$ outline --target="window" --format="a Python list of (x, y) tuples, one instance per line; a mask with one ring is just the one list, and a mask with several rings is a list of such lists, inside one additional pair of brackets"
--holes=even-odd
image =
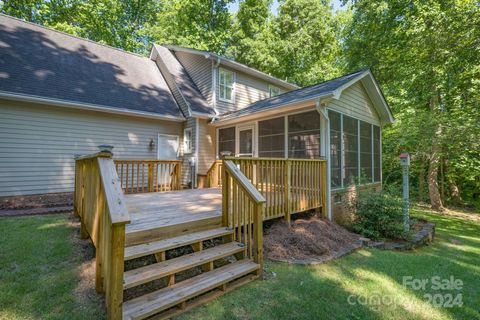
[(259, 157), (284, 158), (285, 156), (285, 120), (283, 116), (279, 118), (271, 119), (263, 121), (258, 121), (258, 153)]
[(269, 85), (269, 96), (272, 97), (279, 95), (281, 93), (280, 88), (276, 87), (272, 85)]
[(341, 187), (342, 183), (341, 176), (341, 157), (342, 153), (341, 142), (341, 115), (335, 112), (329, 111), (330, 127), (330, 150), (331, 158), (330, 156), (331, 166), (331, 180), (332, 188), (336, 188)]
[(219, 69), (219, 97), (221, 101), (232, 102), (233, 102), (234, 98), (234, 73), (231, 71), (223, 69)]
[(381, 150), (380, 127), (344, 115), (333, 111), (329, 111), (330, 127), (330, 147), (331, 169), (331, 182), (332, 188), (337, 188), (346, 187), (352, 184), (378, 182), (381, 180)]
[(372, 182), (372, 170), (373, 170), (372, 166), (373, 162), (372, 155), (372, 125), (366, 122), (360, 121), (360, 183), (365, 183)]
[(229, 128), (219, 129), (218, 134), (219, 132), (218, 141), (218, 150), (219, 154), (218, 155), (220, 159), (221, 157), (222, 152), (231, 152), (231, 155), (235, 155), (235, 127), (231, 127)]
[(380, 133), (380, 127), (373, 125), (373, 171), (374, 181), (377, 182), (381, 181), (381, 155), (380, 148), (381, 144)]
[(343, 142), (343, 149), (344, 149), (342, 162), (343, 164), (343, 186), (346, 186), (357, 183), (357, 178), (359, 174), (358, 169), (358, 120), (345, 116), (343, 116), (343, 136), (342, 134)]
[(192, 153), (193, 140), (192, 137), (192, 129), (190, 128), (185, 128), (184, 131), (184, 138), (183, 142), (184, 146), (184, 153), (187, 154)]
[(316, 159), (320, 157), (320, 115), (316, 110), (304, 113), (298, 114), (288, 116), (288, 157), (292, 158), (311, 159)]

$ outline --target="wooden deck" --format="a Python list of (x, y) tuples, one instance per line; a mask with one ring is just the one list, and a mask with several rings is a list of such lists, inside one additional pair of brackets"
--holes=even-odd
[(157, 234), (153, 237), (158, 240), (187, 233), (221, 225), (222, 208), (222, 200), (221, 189), (217, 188), (210, 188), (208, 189), (192, 189), (162, 193), (149, 193), (131, 194), (125, 195), (126, 205), (131, 218), (131, 223), (126, 226), (126, 245), (128, 246), (140, 243), (147, 238), (152, 239), (152, 234)]

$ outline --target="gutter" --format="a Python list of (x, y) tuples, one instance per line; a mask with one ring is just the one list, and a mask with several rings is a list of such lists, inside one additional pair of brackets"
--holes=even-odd
[(289, 111), (290, 108), (293, 109), (297, 108), (296, 104), (303, 103), (307, 103), (310, 101), (315, 104), (317, 100), (333, 97), (333, 93), (325, 93), (316, 96), (310, 97), (307, 99), (299, 99), (292, 101), (287, 102), (282, 104), (274, 105), (266, 109), (259, 110), (252, 113), (249, 113), (232, 118), (223, 120), (221, 119), (213, 119), (211, 123), (215, 125), (216, 124), (220, 125), (244, 121), (248, 120), (249, 117), (256, 117), (260, 116), (264, 113), (273, 112)]
[(66, 107), (83, 110), (103, 112), (106, 113), (124, 115), (139, 117), (143, 118), (163, 120), (168, 121), (181, 122), (185, 121), (185, 117), (180, 117), (156, 114), (156, 113), (140, 111), (135, 111), (124, 108), (117, 108), (101, 105), (92, 104), (88, 103), (74, 102), (60, 99), (46, 98), (32, 95), (16, 94), (0, 91), (0, 97), (9, 100), (24, 102), (38, 103), (46, 105)]

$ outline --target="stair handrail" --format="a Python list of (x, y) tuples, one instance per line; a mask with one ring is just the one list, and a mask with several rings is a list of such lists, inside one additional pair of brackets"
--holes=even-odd
[(246, 256), (252, 259), (261, 266), (258, 272), (260, 276), (263, 269), (263, 221), (264, 209), (266, 200), (263, 196), (255, 187), (235, 164), (230, 160), (224, 160), (222, 166), (222, 219), (224, 225), (234, 230), (233, 236), (235, 241), (243, 243), (246, 249)]
[(221, 184), (222, 179), (221, 175), (222, 171), (221, 167), (222, 165), (222, 160), (215, 160), (212, 164), (207, 172), (207, 179), (208, 187), (212, 188), (219, 187)]
[(96, 274), (95, 284), (97, 292), (104, 293), (108, 319), (122, 319), (122, 313), (125, 235), (125, 225), (131, 221), (122, 190), (120, 181), (113, 162), (111, 153), (102, 152), (91, 155), (77, 157), (75, 161), (75, 174), (74, 207), (75, 213), (81, 220), (80, 233), (81, 238), (90, 237), (96, 249), (96, 264), (95, 268)]

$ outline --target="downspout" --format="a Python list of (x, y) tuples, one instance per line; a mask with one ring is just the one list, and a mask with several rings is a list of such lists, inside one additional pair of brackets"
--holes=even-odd
[(320, 113), (321, 117), (321, 122), (323, 130), (323, 150), (327, 163), (326, 175), (327, 179), (327, 183), (326, 184), (327, 188), (326, 197), (327, 195), (326, 204), (326, 210), (328, 219), (332, 222), (331, 197), (331, 160), (329, 147), (330, 143), (330, 123), (327, 110), (325, 105), (322, 105), (319, 98), (316, 102), (316, 110)]

